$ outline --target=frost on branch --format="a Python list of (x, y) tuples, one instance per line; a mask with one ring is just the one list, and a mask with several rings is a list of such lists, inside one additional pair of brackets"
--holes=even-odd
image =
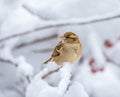
[(34, 73), (34, 70), (32, 66), (30, 66), (32, 65), (27, 62), (26, 61), (24, 57), (22, 56), (20, 57), (16, 60), (18, 64), (17, 70), (17, 74), (19, 78), (19, 79), (24, 80), (25, 80), (29, 83), (30, 83)]
[(72, 65), (71, 67), (72, 64), (66, 63), (64, 63), (64, 67), (63, 68), (62, 67), (60, 71), (61, 81), (59, 82), (58, 89), (61, 95), (65, 95), (64, 94), (66, 91), (70, 83), (70, 81), (72, 74), (71, 76), (72, 67), (71, 69)]
[(83, 87), (80, 83), (76, 82), (73, 82), (71, 86), (64, 96), (65, 97), (89, 97), (85, 91)]
[[(87, 95), (83, 88), (80, 87), (83, 87), (76, 84), (72, 84), (71, 82), (71, 78), (72, 74), (71, 75), (72, 69), (72, 65), (74, 64), (64, 63), (63, 67), (59, 67), (53, 62), (51, 62), (47, 64), (48, 65), (45, 69), (35, 76), (35, 77), (32, 81), (30, 85), (28, 86), (26, 94), (26, 97), (75, 97), (73, 96), (68, 96), (68, 92), (71, 93), (77, 92), (80, 93), (77, 91), (73, 91), (73, 89), (77, 89), (76, 90), (80, 89), (81, 92), (79, 92), (83, 94), (84, 95), (78, 97), (89, 97), (85, 95)], [(57, 69), (59, 68), (60, 69), (56, 72), (59, 72), (59, 75), (56, 76), (60, 76), (60, 78), (59, 82), (57, 86), (52, 86), (46, 81), (48, 80), (42, 79), (42, 75), (43, 76), (47, 74), (51, 71), (53, 71)], [(55, 77), (53, 80), (55, 79), (57, 80)]]
[(17, 69), (17, 74), (20, 80), (21, 78), (23, 82), (24, 81), (27, 81), (27, 83), (30, 83), (30, 81), (33, 75), (33, 71), (34, 71), (32, 66), (27, 62), (26, 61), (24, 57), (22, 56), (18, 57), (14, 57), (12, 53), (12, 51), (16, 43), (17, 41), (18, 43), (18, 38), (16, 38), (9, 41), (7, 41), (3, 44), (5, 45), (1, 48), (0, 55), (0, 61), (7, 63), (9, 63), (11, 65), (15, 66)]
[[(46, 24), (46, 22), (44, 22), (44, 26), (37, 27), (32, 30), (28, 31), (22, 32), (8, 36), (5, 37), (0, 39), (0, 42), (2, 42), (13, 38), (23, 36), (29, 34), (34, 33), (38, 31), (52, 28), (61, 27), (69, 26), (74, 25), (85, 25), (101, 22), (111, 20), (120, 18), (120, 10), (118, 9), (117, 11), (108, 13), (101, 16), (94, 16), (82, 19), (80, 18), (81, 19), (72, 18), (74, 19), (69, 19), (65, 21), (66, 20), (61, 21), (63, 20), (55, 21), (49, 21), (48, 23), (48, 20)], [(48, 16), (50, 15), (46, 15), (44, 16)], [(33, 11), (32, 13), (34, 13)], [(42, 15), (41, 13), (40, 15)], [(39, 16), (38, 14), (37, 16)]]
[(12, 39), (8, 41), (5, 42), (3, 46), (0, 50), (0, 58), (6, 60), (11, 60), (13, 63), (15, 60), (12, 54), (12, 49), (17, 42), (18, 42), (18, 38), (13, 38), (15, 39)]

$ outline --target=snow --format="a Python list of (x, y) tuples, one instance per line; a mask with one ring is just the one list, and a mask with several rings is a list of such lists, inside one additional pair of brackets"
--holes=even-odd
[(18, 42), (18, 38), (13, 38), (15, 39), (12, 39), (8, 41), (7, 40), (4, 44), (4, 47), (1, 49), (0, 54), (0, 58), (7, 60), (15, 61), (14, 60), (14, 58), (12, 54), (12, 49), (17, 42)]
[(93, 31), (91, 31), (89, 36), (88, 37), (88, 43), (90, 47), (90, 51), (91, 51), (93, 58), (94, 56), (95, 62), (97, 65), (94, 65), (94, 68), (98, 69), (99, 68), (104, 67), (106, 59), (105, 61), (105, 59), (101, 48), (101, 44), (99, 38), (95, 32)]
[(17, 75), (19, 76), (19, 80), (20, 79), (24, 77), (29, 77), (31, 79), (33, 75), (34, 70), (32, 66), (28, 63), (26, 61), (24, 57), (22, 56), (17, 57), (15, 58), (12, 54), (12, 49), (18, 40), (18, 38), (16, 38), (9, 41), (6, 41), (3, 48), (1, 50), (0, 54), (0, 58), (6, 61), (9, 61), (15, 65), (17, 69)]
[(101, 73), (102, 72), (98, 72), (95, 74), (90, 73), (89, 66), (88, 67), (87, 62), (86, 62), (82, 65), (83, 66), (79, 68), (79, 73), (76, 77), (75, 80), (81, 83), (82, 83), (82, 84), (87, 92), (89, 94), (87, 95), (92, 95), (94, 97), (111, 97), (116, 96), (114, 97), (119, 97), (120, 84), (119, 83), (119, 78), (117, 77), (116, 76), (112, 69), (115, 69), (108, 63), (105, 70), (105, 71)]
[(71, 81), (70, 78), (71, 80), (72, 73), (71, 75), (72, 70), (72, 66), (70, 66), (75, 64), (64, 63), (64, 65), (61, 69), (60, 72), (61, 78), (60, 82), (58, 86), (58, 89), (61, 95), (64, 95), (65, 91), (66, 93), (67, 88)]
[(4, 95), (0, 90), (0, 97), (4, 97)]
[(120, 64), (120, 42), (118, 42), (120, 41), (116, 42), (112, 48), (106, 49), (105, 49), (107, 57), (111, 60), (113, 60), (115, 63)]
[[(84, 90), (82, 86), (80, 85), (72, 84), (72, 86), (70, 86), (70, 90), (68, 92), (67, 89), (68, 87), (71, 81), (70, 82), (71, 76), (72, 66), (70, 66), (75, 64), (64, 63), (63, 67), (60, 69), (60, 73), (61, 79), (57, 87), (50, 86), (49, 83), (45, 82), (47, 81), (41, 78), (41, 77), (46, 74), (48, 70), (46, 69), (45, 69), (36, 75), (34, 79), (32, 81), (30, 85), (28, 86), (26, 94), (26, 97), (42, 97), (40, 96), (45, 97), (68, 97), (68, 94), (64, 94), (67, 92), (67, 93), (71, 91), (71, 88), (73, 93), (76, 91), (73, 92), (73, 89), (79, 88), (82, 96), (79, 95), (79, 97), (88, 97), (86, 92)], [(51, 66), (52, 61), (50, 64)], [(54, 62), (53, 64), (55, 64)], [(71, 97), (73, 97), (72, 95)]]
[(23, 4), (24, 0), (0, 0), (0, 8), (1, 6), (0, 11), (0, 24), (1, 26), (4, 22), (4, 20), (5, 22), (7, 18), (18, 8)]
[[(48, 73), (48, 72), (52, 70), (51, 69), (53, 70), (57, 68), (56, 67), (54, 62), (53, 61), (53, 66), (51, 61), (50, 63), (48, 64), (52, 66), (51, 67), (53, 67), (55, 67), (55, 68), (50, 68), (50, 69), (49, 71), (49, 68), (47, 68), (47, 67), (43, 69), (40, 73), (38, 73), (32, 81), (30, 85), (28, 86), (26, 94), (26, 97), (35, 97), (33, 96), (38, 97), (42, 97), (40, 96), (45, 97), (51, 96), (54, 97), (59, 97), (59, 95), (57, 91), (57, 88), (56, 88), (49, 86), (49, 84), (42, 79), (42, 76)], [(50, 66), (47, 66), (49, 67), (50, 67)]]
[(49, 71), (51, 71), (57, 69), (59, 66), (54, 62), (50, 62), (47, 64), (43, 64), (44, 66), (45, 67), (49, 69)]
[[(102, 16), (97, 16), (97, 15), (92, 17), (84, 18), (79, 18), (81, 19), (76, 18), (78, 19), (74, 18), (65, 20), (52, 21), (52, 20), (45, 22), (41, 21), (43, 20), (39, 21), (43, 23), (41, 24), (45, 26), (41, 26), (33, 29), (32, 29), (34, 32), (34, 29), (39, 29), (43, 30), (44, 29), (53, 28), (57, 26), (58, 27), (66, 26), (70, 25), (68, 26), (75, 25), (83, 25), (87, 24), (94, 23), (97, 21), (98, 22), (111, 19), (112, 18), (119, 18), (119, 12), (120, 14), (119, 10), (118, 8), (118, 10), (112, 13), (111, 12), (106, 14)], [(31, 31), (28, 32), (31, 33)], [(3, 27), (4, 29), (4, 24)], [(49, 16), (48, 14), (47, 16)], [(10, 20), (12, 20), (11, 18)], [(27, 31), (26, 33), (28, 33)]]
[(21, 57), (17, 58), (18, 65), (17, 70), (17, 75), (19, 78), (20, 79), (24, 77), (29, 77), (31, 81), (31, 77), (32, 78), (34, 73), (34, 69), (32, 65), (26, 62), (25, 58), (23, 56), (19, 56)]
[(11, 53), (11, 50), (9, 48), (5, 47), (4, 49), (3, 47), (3, 51), (2, 49), (0, 53), (0, 58), (2, 58), (3, 60), (3, 58), (7, 60), (11, 60), (14, 61), (14, 59)]
[[(101, 1), (97, 0), (93, 3), (94, 2), (89, 2), (89, 5), (88, 3), (87, 5), (88, 1), (86, 0), (74, 0), (74, 2), (69, 0), (60, 0), (62, 1), (56, 0), (40, 0), (41, 3), (39, 3), (39, 0), (34, 0), (34, 2), (31, 1), (33, 0), (30, 0), (30, 1), (29, 5), (26, 0), (27, 5), (26, 3), (26, 5), (30, 7), (31, 9), (32, 7), (33, 12), (34, 12), (38, 14), (39, 14), (42, 19), (51, 20), (58, 20), (63, 19), (65, 20), (72, 17), (73, 18), (86, 17), (86, 13), (88, 17), (89, 16), (101, 15), (110, 11), (112, 12), (116, 10), (117, 9), (119, 5), (117, 0), (114, 1), (116, 2), (112, 2), (112, 0), (105, 0)], [(111, 3), (113, 6), (113, 8), (110, 7)], [(81, 13), (79, 12), (80, 10), (81, 12)], [(54, 17), (53, 15), (54, 13)], [(102, 17), (104, 17), (103, 15)], [(37, 5), (39, 6), (36, 6)], [(114, 6), (115, 5), (117, 6)], [(97, 9), (94, 9), (95, 8)]]
[(71, 86), (70, 85), (69, 89), (64, 96), (65, 97), (75, 97), (73, 96), (80, 97), (89, 97), (87, 93), (85, 91), (82, 85), (78, 82), (73, 82)]

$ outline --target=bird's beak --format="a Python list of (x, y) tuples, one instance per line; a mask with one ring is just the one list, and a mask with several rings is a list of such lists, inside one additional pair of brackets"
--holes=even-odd
[(65, 37), (63, 36), (59, 37), (61, 38), (62, 43), (64, 43)]

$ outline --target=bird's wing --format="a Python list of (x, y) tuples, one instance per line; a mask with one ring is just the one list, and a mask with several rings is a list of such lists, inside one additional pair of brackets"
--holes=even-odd
[(63, 49), (63, 43), (61, 42), (59, 42), (55, 48), (52, 54), (52, 58), (53, 57), (59, 56)]

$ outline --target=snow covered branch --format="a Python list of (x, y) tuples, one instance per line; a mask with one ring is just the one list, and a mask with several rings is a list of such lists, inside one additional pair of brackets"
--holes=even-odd
[(33, 44), (45, 41), (58, 37), (57, 36), (56, 32), (55, 34), (52, 34), (52, 35), (41, 38), (38, 39), (38, 38), (32, 41), (28, 42), (25, 43), (25, 42), (17, 45), (13, 48), (16, 49), (21, 48), (26, 46), (33, 45)]
[(5, 38), (0, 39), (0, 42), (2, 42), (6, 40), (8, 40), (12, 38), (18, 37), (26, 35), (37, 32), (38, 31), (52, 28), (61, 27), (69, 26), (82, 25), (80, 26), (85, 25), (96, 23), (102, 22), (106, 21), (120, 18), (120, 11), (119, 10), (117, 11), (112, 13), (108, 13), (100, 16), (94, 16), (82, 19), (75, 19), (77, 18), (73, 19), (71, 19), (64, 21), (66, 20), (60, 21), (48, 21), (44, 23), (46, 24), (43, 24), (43, 26), (36, 28), (30, 31), (26, 31), (21, 33), (19, 33), (9, 36), (3, 37)]
[(108, 40), (107, 39), (104, 43), (105, 48), (104, 48), (103, 52), (106, 59), (106, 60), (119, 68), (120, 68), (120, 41), (119, 40), (115, 40), (115, 42), (112, 42)]
[(40, 72), (40, 76), (43, 80), (44, 79), (50, 75), (57, 72), (62, 68), (60, 67), (54, 62), (50, 62), (47, 64), (41, 64), (46, 67)]
[(61, 79), (58, 86), (58, 89), (61, 95), (61, 96), (65, 95), (66, 92), (71, 82), (72, 73), (71, 75), (72, 70), (72, 66), (70, 66), (74, 64), (65, 63), (64, 64), (63, 68), (60, 69), (61, 72), (60, 73)]
[(21, 56), (16, 59), (15, 60), (5, 59), (0, 58), (0, 62), (4, 62), (15, 66), (17, 69), (17, 74), (20, 79), (22, 78), (22, 79), (27, 81), (27, 83), (30, 83), (31, 81), (31, 79), (33, 75), (33, 68), (30, 64), (26, 62), (23, 56)]
[(25, 61), (27, 60), (22, 56), (20, 56), (20, 58), (19, 56), (17, 60), (16, 60), (18, 64), (17, 70), (17, 74), (19, 78), (25, 81), (27, 80), (27, 83), (25, 84), (29, 84), (30, 83), (34, 73), (34, 69), (32, 65)]
[[(75, 95), (75, 93), (77, 97), (88, 97), (87, 93), (85, 91), (80, 83), (76, 82), (73, 81), (71, 85), (70, 82), (71, 84), (72, 68), (72, 64), (74, 67), (74, 64), (64, 63), (64, 65), (58, 70), (60, 79), (57, 85), (58, 86), (52, 86), (48, 83), (50, 82), (47, 82), (47, 79), (42, 79), (43, 75), (45, 75), (49, 72), (55, 70), (57, 70), (58, 66), (53, 62), (51, 62), (46, 65), (44, 66), (48, 66), (47, 67), (43, 69), (40, 73), (37, 74), (30, 84), (27, 89), (26, 96), (27, 97), (74, 97), (72, 96), (68, 96), (71, 95)], [(57, 79), (54, 75), (54, 79), (51, 79), (57, 81)]]
[(15, 63), (9, 60), (7, 60), (0, 58), (0, 62), (2, 62), (10, 64), (16, 66), (14, 67), (18, 67), (18, 64)]
[(50, 75), (54, 73), (59, 71), (61, 69), (60, 68), (50, 71), (44, 75), (43, 74), (42, 79), (44, 79)]
[(49, 52), (53, 50), (53, 48), (45, 48), (47, 49), (42, 49), (32, 50), (32, 52), (37, 53), (44, 53)]
[(24, 5), (22, 5), (24, 9), (25, 9), (33, 15), (37, 16), (38, 18), (42, 19), (39, 14), (36, 13), (31, 10), (28, 6)]

